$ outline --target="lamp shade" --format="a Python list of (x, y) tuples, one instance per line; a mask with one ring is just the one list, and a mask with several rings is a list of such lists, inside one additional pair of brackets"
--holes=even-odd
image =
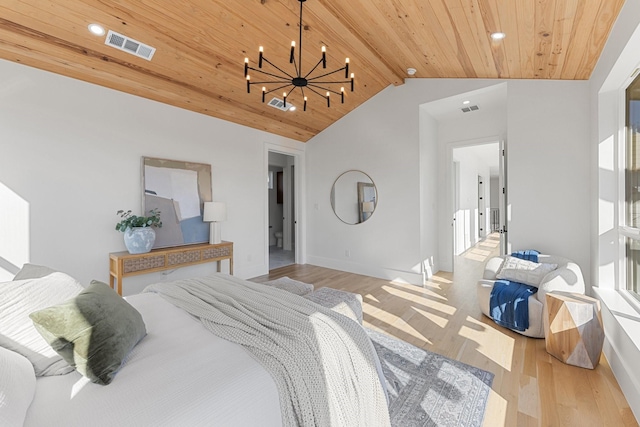
[(226, 204), (223, 202), (205, 202), (204, 205), (203, 222), (213, 222), (224, 221), (227, 219), (227, 215)]

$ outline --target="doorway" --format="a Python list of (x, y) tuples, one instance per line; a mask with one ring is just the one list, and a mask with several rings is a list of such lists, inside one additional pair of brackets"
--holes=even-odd
[(268, 151), (268, 219), (269, 271), (296, 263), (296, 233), (295, 228), (296, 223), (295, 214), (296, 210), (295, 185), (295, 157), (287, 154)]
[(492, 251), (498, 244), (503, 247), (503, 241), (506, 241), (505, 208), (506, 183), (504, 169), (504, 144), (501, 139), (489, 141), (463, 142), (450, 145), (452, 163), (450, 167), (452, 180), (451, 207), (452, 214), (453, 270), (459, 257), (483, 259), (483, 241), (487, 244), (486, 251)]

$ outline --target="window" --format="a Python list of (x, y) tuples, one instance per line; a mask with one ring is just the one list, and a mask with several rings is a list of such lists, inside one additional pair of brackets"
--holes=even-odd
[(626, 274), (627, 289), (640, 299), (640, 75), (626, 88), (626, 140), (625, 163), (625, 227), (628, 231), (625, 232)]

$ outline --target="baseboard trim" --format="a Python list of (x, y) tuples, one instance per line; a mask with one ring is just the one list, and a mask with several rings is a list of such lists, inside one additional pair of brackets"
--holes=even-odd
[(269, 273), (269, 269), (264, 263), (259, 265), (254, 265), (254, 266), (238, 268), (234, 275), (239, 278), (247, 280), (253, 278), (265, 275)]
[(605, 341), (603, 351), (618, 383), (636, 419), (640, 421), (640, 375), (636, 365), (640, 357), (640, 335), (637, 330), (637, 313), (624, 299), (617, 290), (609, 289), (601, 289), (594, 287), (593, 291), (603, 304), (601, 312), (605, 330)]
[(422, 274), (406, 271), (375, 267), (368, 265), (315, 256), (307, 255), (307, 263), (313, 265), (358, 274), (369, 276), (392, 281), (400, 281), (411, 284), (423, 286), (423, 278)]

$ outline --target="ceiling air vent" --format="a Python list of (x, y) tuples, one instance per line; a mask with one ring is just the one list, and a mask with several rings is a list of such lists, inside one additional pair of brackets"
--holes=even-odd
[(288, 111), (293, 105), (289, 103), (287, 103), (286, 109), (284, 106), (284, 101), (274, 97), (271, 101), (268, 102), (268, 105), (272, 107), (276, 108), (282, 111)]
[(105, 44), (134, 55), (150, 61), (155, 53), (156, 49), (152, 47), (113, 31), (109, 30), (106, 37)]
[(479, 110), (479, 107), (476, 105), (473, 106), (461, 108), (461, 110), (464, 114), (465, 113), (473, 111)]

